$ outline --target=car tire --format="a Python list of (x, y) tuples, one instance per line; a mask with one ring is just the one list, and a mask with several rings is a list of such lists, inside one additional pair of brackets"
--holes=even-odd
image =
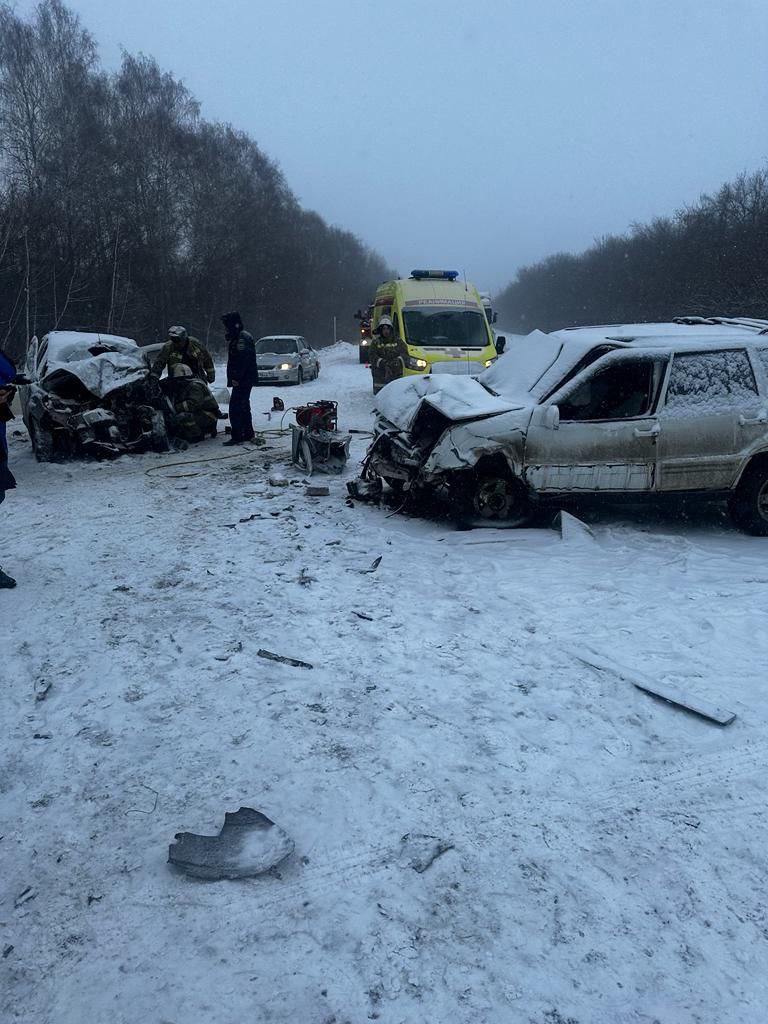
[(458, 474), (451, 483), (451, 501), (460, 526), (467, 528), (475, 527), (516, 528), (526, 525), (532, 519), (533, 509), (527, 491), (521, 481), (512, 476), (507, 467), (494, 462), (488, 465), (481, 465), (466, 473)]
[(768, 462), (761, 462), (746, 469), (729, 503), (730, 514), (735, 524), (746, 533), (756, 536), (768, 536)]
[(56, 461), (56, 445), (53, 433), (45, 428), (37, 420), (31, 419), (29, 428), (30, 438), (35, 456), (37, 461), (43, 463), (51, 463)]

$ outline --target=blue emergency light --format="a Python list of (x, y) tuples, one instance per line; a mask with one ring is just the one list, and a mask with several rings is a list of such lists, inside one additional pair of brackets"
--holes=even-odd
[(422, 270), (412, 270), (411, 274), (411, 278), (416, 280), (433, 279), (455, 281), (459, 276), (459, 271), (435, 270)]

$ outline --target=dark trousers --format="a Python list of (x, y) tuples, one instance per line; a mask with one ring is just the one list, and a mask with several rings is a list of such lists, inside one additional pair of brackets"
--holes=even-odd
[(237, 442), (249, 440), (254, 437), (254, 431), (250, 403), (251, 385), (238, 385), (232, 387), (229, 409), (229, 415), (232, 434), (232, 439)]

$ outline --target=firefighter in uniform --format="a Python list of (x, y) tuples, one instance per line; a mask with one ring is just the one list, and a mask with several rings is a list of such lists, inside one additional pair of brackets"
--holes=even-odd
[(180, 364), (188, 366), (192, 372), (192, 376), (208, 383), (213, 383), (215, 379), (215, 371), (212, 357), (205, 347), (196, 338), (189, 336), (185, 327), (176, 325), (169, 328), (168, 333), (168, 339), (156, 358), (152, 366), (152, 373), (159, 377), (162, 373), (163, 369), (167, 367), (169, 374), (172, 366)]
[(174, 415), (172, 425), (172, 434), (188, 442), (198, 442), (208, 436), (215, 437), (217, 433), (218, 420), (224, 417), (208, 387), (202, 380), (193, 377), (191, 369), (182, 362), (170, 367), (167, 394), (174, 406)]
[(371, 344), (371, 368), (374, 394), (378, 393), (381, 388), (392, 380), (402, 377), (404, 368), (403, 355), (403, 345), (400, 340), (395, 334), (391, 318), (385, 315), (380, 318), (376, 333)]

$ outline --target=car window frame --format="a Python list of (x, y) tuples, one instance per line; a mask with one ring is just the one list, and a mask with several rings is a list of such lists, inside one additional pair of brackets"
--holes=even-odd
[(550, 398), (541, 404), (549, 404), (558, 406), (585, 383), (613, 365), (628, 362), (653, 362), (663, 363), (654, 394), (647, 410), (634, 416), (620, 417), (610, 417), (595, 419), (569, 419), (561, 416), (561, 423), (601, 424), (608, 423), (620, 423), (649, 418), (657, 415), (671, 365), (671, 352), (660, 350), (618, 348), (604, 354), (584, 368), (580, 373), (565, 380), (564, 384), (551, 393)]

